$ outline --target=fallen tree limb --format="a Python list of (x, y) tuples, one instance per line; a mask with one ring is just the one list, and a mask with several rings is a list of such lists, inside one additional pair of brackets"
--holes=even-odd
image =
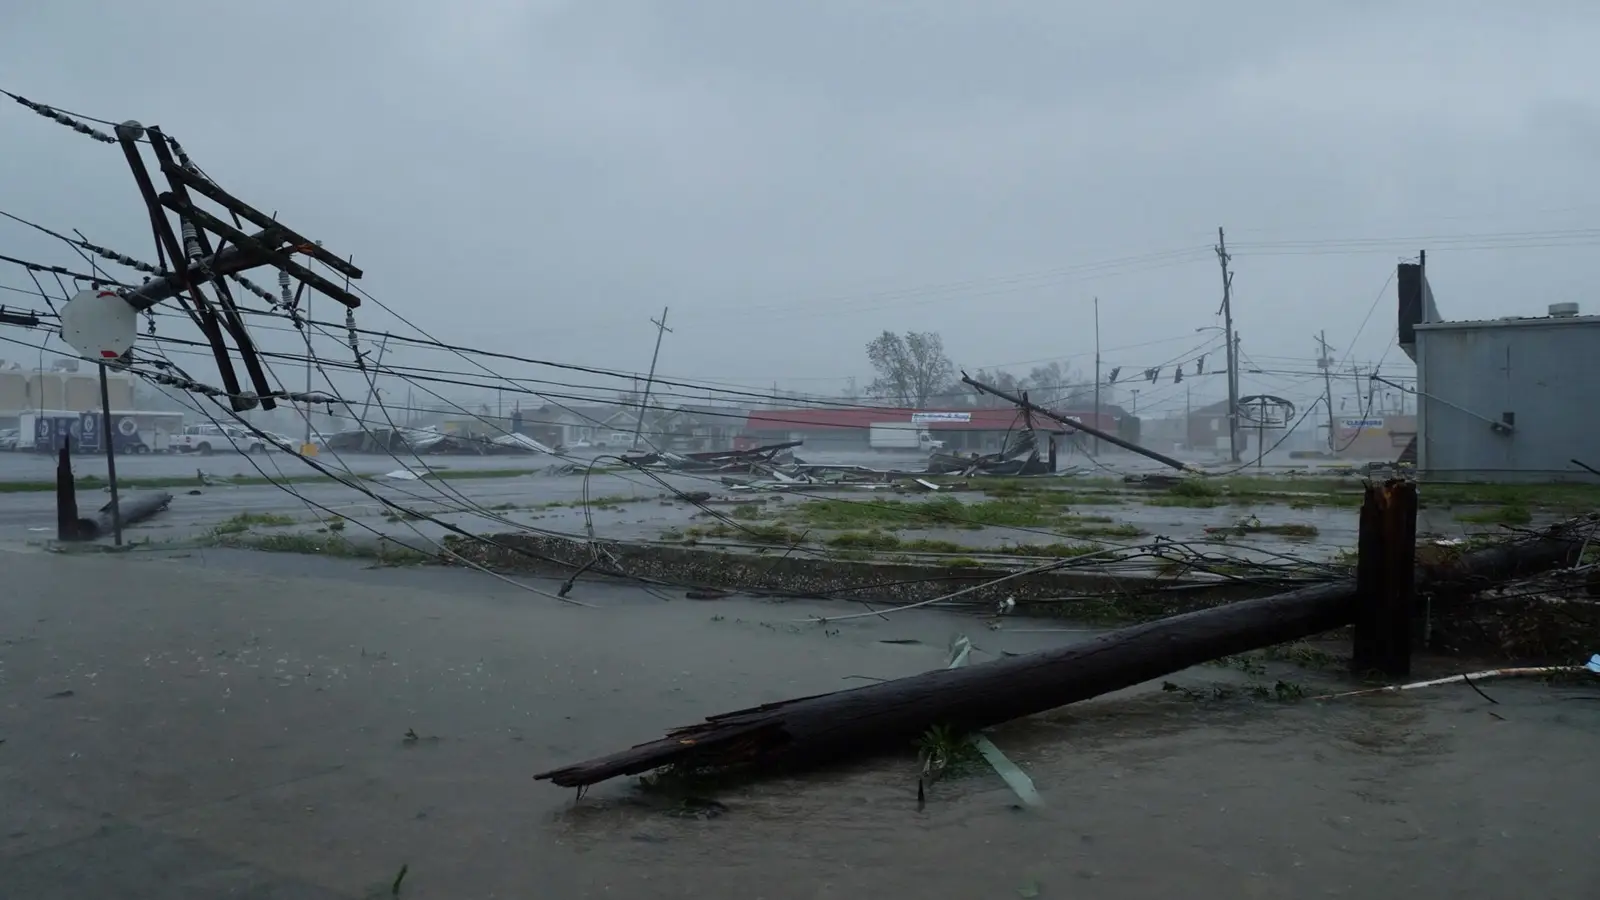
[[(665, 738), (593, 760), (535, 775), (561, 786), (583, 786), (672, 765), (690, 769), (748, 766), (808, 766), (887, 747), (908, 745), (935, 724), (966, 732), (1066, 705), (1160, 677), (1216, 658), (1311, 636), (1352, 622), (1356, 582), (1346, 580), (1189, 613), (1113, 631), (1087, 642), (957, 669), (939, 670), (900, 679), (722, 714), (669, 733)], [(1457, 591), (1487, 587), (1509, 579), (1572, 564), (1580, 554), (1588, 520), (1574, 520), (1532, 537), (1485, 550), (1418, 571), (1418, 589), (1448, 586)]]

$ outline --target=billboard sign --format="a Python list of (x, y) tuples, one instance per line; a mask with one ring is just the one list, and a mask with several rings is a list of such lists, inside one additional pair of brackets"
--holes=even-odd
[(1385, 419), (1381, 418), (1347, 418), (1339, 420), (1341, 427), (1347, 430), (1381, 430), (1384, 426)]

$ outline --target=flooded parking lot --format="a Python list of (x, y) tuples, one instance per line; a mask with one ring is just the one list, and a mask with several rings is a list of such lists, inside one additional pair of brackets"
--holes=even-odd
[[(1211, 666), (1173, 676), (1178, 692), (1150, 685), (998, 729), (992, 739), (1034, 778), (1046, 807), (1023, 812), (1000, 780), (983, 770), (937, 783), (918, 812), (913, 753), (862, 761), (840, 770), (731, 786), (695, 805), (620, 781), (598, 786), (584, 800), (530, 779), (531, 773), (639, 742), (712, 713), (939, 667), (952, 634), (969, 632), (983, 658), (1081, 639), (1088, 633), (1013, 621), (992, 632), (976, 620), (932, 612), (857, 619), (825, 629), (805, 622), (817, 604), (671, 601), (631, 587), (586, 587), (593, 609), (564, 606), (479, 574), (437, 569), (367, 569), (341, 561), (214, 550), (182, 556), (69, 557), (6, 553), (10, 591), (0, 622), (0, 881), (28, 897), (203, 896), (359, 897), (384, 894), (404, 865), (403, 897), (855, 897), (910, 890), (932, 896), (1144, 897), (1200, 887), (1232, 896), (1582, 897), (1595, 881), (1597, 790), (1582, 776), (1600, 730), (1600, 690), (1517, 682), (1483, 685), (1497, 705), (1462, 687), (1398, 697), (1290, 704), (1208, 699), (1204, 686), (1250, 676)], [(1320, 685), (1335, 675), (1294, 669), (1268, 673)]]

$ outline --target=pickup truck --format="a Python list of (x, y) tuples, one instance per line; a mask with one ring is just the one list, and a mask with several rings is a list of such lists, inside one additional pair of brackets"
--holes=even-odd
[(240, 427), (214, 424), (186, 425), (182, 433), (171, 436), (168, 449), (173, 452), (209, 455), (217, 451), (260, 453), (272, 448), (293, 450), (292, 442), (276, 436), (263, 437)]

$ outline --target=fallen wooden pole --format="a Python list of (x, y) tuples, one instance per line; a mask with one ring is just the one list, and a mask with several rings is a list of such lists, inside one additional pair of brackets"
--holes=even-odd
[(148, 519), (167, 508), (173, 498), (172, 494), (163, 491), (130, 495), (119, 504), (108, 503), (100, 509), (96, 520), (81, 520), (80, 534), (86, 538), (99, 537), (116, 530)]
[[(1066, 705), (1160, 677), (1216, 658), (1302, 638), (1352, 623), (1357, 584), (1350, 579), (1176, 616), (1113, 631), (1081, 644), (1007, 658), (965, 668), (938, 670), (905, 678), (728, 713), (670, 732), (666, 738), (603, 757), (534, 776), (567, 787), (590, 785), (614, 777), (644, 773), (669, 764), (691, 769), (751, 765), (806, 766), (888, 747), (907, 746), (935, 724), (966, 732)], [(1465, 556), (1447, 566), (1419, 572), (1418, 587), (1444, 585), (1460, 590), (1482, 589), (1521, 575), (1573, 564), (1582, 549), (1583, 536), (1576, 522), (1557, 526), (1537, 536)]]

